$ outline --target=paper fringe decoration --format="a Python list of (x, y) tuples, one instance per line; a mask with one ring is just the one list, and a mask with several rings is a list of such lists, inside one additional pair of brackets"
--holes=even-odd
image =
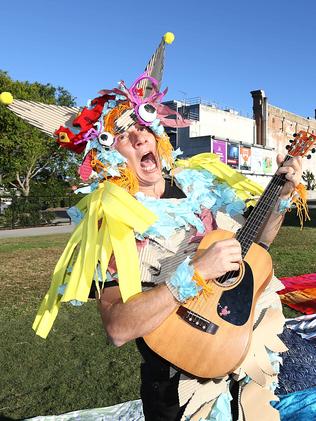
[[(210, 172), (220, 180), (225, 182), (235, 190), (237, 196), (246, 203), (247, 206), (254, 206), (256, 203), (256, 199), (262, 194), (264, 190), (262, 186), (239, 173), (227, 165), (221, 162), (218, 155), (211, 153), (201, 153), (185, 160), (177, 160), (175, 164), (178, 167), (196, 169), (204, 169)], [(249, 195), (253, 197), (253, 199), (249, 199)]]
[[(136, 243), (134, 231), (142, 233), (155, 222), (156, 216), (123, 189), (109, 182), (104, 182), (93, 192), (82, 199), (76, 206), (83, 213), (84, 217), (74, 231), (66, 247), (55, 268), (51, 285), (49, 290), (42, 302), (32, 327), (39, 336), (46, 338), (58, 313), (61, 302), (76, 300), (83, 302), (87, 301), (97, 265), (100, 264), (102, 279), (105, 279), (109, 260), (113, 251), (115, 258), (119, 279), (120, 291), (124, 302), (137, 293), (141, 292), (141, 284)], [(65, 285), (65, 290), (62, 296), (58, 290), (61, 285)]]

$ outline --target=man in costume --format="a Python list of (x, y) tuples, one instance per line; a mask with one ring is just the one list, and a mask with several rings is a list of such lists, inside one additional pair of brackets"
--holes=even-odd
[[(141, 274), (144, 286), (155, 287), (138, 295), (127, 302), (123, 303), (118, 285), (113, 284), (102, 291), (100, 302), (100, 310), (105, 330), (114, 343), (119, 346), (135, 338), (144, 361), (142, 365), (142, 398), (145, 417), (149, 420), (180, 420), (186, 406), (179, 408), (178, 389), (180, 373), (173, 371), (172, 366), (150, 350), (143, 340), (138, 338), (145, 336), (160, 325), (184, 300), (181, 294), (188, 294), (182, 290), (181, 275), (185, 281), (191, 269), (183, 267), (183, 263), (177, 264), (185, 259), (189, 250), (183, 250), (183, 246), (190, 249), (191, 254), (195, 251), (197, 243), (189, 237), (196, 236), (196, 229), (193, 235), (190, 228), (186, 234), (181, 235), (181, 225), (173, 224), (177, 229), (176, 234), (171, 235), (172, 243), (177, 243), (177, 237), (181, 237), (179, 246), (167, 255), (168, 246), (161, 243), (157, 247), (157, 238), (149, 236), (147, 240), (140, 241)], [(143, 195), (137, 194), (142, 199), (152, 203), (152, 209), (159, 206), (159, 200), (168, 199), (174, 203), (188, 197), (182, 192), (186, 191), (190, 196), (190, 190), (185, 188), (176, 175), (173, 186), (162, 174), (155, 136), (150, 130), (140, 125), (136, 125), (117, 137), (115, 149), (127, 159), (127, 167), (135, 172), (139, 185), (139, 190)], [(234, 238), (220, 241), (209, 247), (203, 255), (193, 260), (193, 268), (205, 279), (215, 279), (230, 271), (238, 270), (242, 260), (240, 243)], [(300, 178), (301, 165), (299, 160), (292, 160), (279, 170), (289, 181), (282, 190), (280, 200), (287, 200)], [(283, 218), (278, 209), (279, 202), (260, 238), (262, 244), (269, 245), (277, 233)], [(202, 206), (198, 210), (200, 219), (205, 228), (204, 232), (214, 227), (215, 222)], [(196, 293), (193, 285), (186, 298), (193, 297)], [(181, 281), (175, 286), (170, 279), (175, 279), (175, 273)], [(188, 213), (197, 211), (198, 205), (194, 210), (187, 208), (187, 217), (193, 216)], [(191, 173), (188, 177), (194, 178), (199, 176)], [(176, 208), (168, 212), (177, 214)], [(158, 277), (156, 273), (148, 274), (155, 271), (160, 273)], [(182, 265), (182, 274), (179, 269)]]
[[(237, 405), (233, 410), (235, 418), (252, 421), (260, 411), (260, 419), (270, 421), (279, 419), (278, 412), (268, 403), (276, 398), (273, 393), (277, 380), (279, 354), (286, 349), (277, 336), (283, 329), (283, 316), (276, 290), (281, 288), (277, 279), (273, 278), (257, 301), (253, 322), (253, 334), (246, 354), (238, 366), (212, 379), (199, 378), (184, 372), (153, 352), (141, 338), (156, 330), (180, 305), (204, 294), (212, 294), (212, 281), (232, 271), (238, 271), (243, 260), (240, 242), (234, 237), (220, 239), (196, 255), (197, 246), (205, 235), (219, 227), (235, 231), (240, 227), (246, 207), (262, 193), (262, 188), (219, 161), (216, 155), (204, 154), (185, 160), (176, 159), (181, 151), (174, 151), (163, 127), (184, 127), (190, 123), (161, 102), (166, 91), (161, 93), (152, 62), (158, 59), (161, 77), (164, 44), (172, 41), (174, 35), (167, 33), (160, 44), (144, 74), (128, 88), (121, 82), (118, 88), (103, 91), (80, 112), (66, 110), (60, 118), (65, 123), (54, 133), (60, 145), (83, 155), (83, 162), (79, 169), (80, 176), (88, 185), (78, 190), (87, 195), (69, 212), (78, 224), (55, 269), (51, 286), (41, 305), (33, 326), (38, 336), (47, 337), (62, 302), (87, 302), (93, 281), (97, 292), (99, 307), (105, 331), (115, 345), (120, 346), (134, 338), (143, 358), (141, 395), (146, 420), (212, 419), (229, 421), (233, 418), (230, 404), (232, 392), (237, 395)], [(301, 159), (293, 158), (286, 161), (277, 171), (284, 176), (284, 184), (265, 225), (255, 240), (267, 249), (279, 230), (301, 176)], [(13, 111), (25, 118), (27, 112), (22, 101), (14, 101), (11, 106)], [(223, 319), (230, 314), (230, 309), (223, 305), (218, 311)], [(35, 124), (36, 110), (27, 119)], [(283, 160), (281, 155), (277, 160), (280, 166)]]

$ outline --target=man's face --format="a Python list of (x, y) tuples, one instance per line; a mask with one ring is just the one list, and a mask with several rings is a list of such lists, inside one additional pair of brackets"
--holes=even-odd
[(138, 125), (134, 125), (125, 132), (117, 136), (115, 146), (116, 150), (127, 159), (127, 166), (134, 171), (137, 177), (140, 186), (148, 186), (156, 184), (162, 177), (160, 161), (157, 152), (156, 140), (153, 134), (145, 127)]

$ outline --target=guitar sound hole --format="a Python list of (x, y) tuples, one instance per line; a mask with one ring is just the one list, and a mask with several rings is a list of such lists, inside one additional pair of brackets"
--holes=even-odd
[(232, 285), (238, 281), (240, 277), (241, 271), (241, 269), (239, 269), (239, 270), (227, 272), (226, 274), (218, 278), (216, 278), (216, 282), (224, 287), (227, 287)]

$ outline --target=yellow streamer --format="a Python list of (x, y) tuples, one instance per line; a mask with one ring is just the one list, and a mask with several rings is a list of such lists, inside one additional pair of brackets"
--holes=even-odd
[(176, 160), (176, 166), (178, 167), (194, 169), (204, 169), (210, 172), (220, 180), (225, 182), (235, 190), (236, 194), (241, 200), (246, 201), (246, 206), (255, 205), (257, 200), (248, 200), (255, 196), (259, 196), (263, 193), (264, 189), (261, 185), (249, 179), (227, 165), (221, 162), (217, 154), (207, 153), (201, 153), (185, 160)]
[[(94, 274), (99, 260), (103, 279), (113, 250), (119, 275), (119, 285), (122, 297), (124, 302), (137, 293), (141, 292), (141, 284), (137, 250), (134, 231), (142, 233), (156, 221), (157, 217), (123, 189), (109, 182), (103, 182), (98, 189), (82, 199), (76, 206), (86, 215), (74, 231), (66, 247), (55, 268), (51, 285), (49, 290), (42, 302), (32, 327), (39, 336), (46, 338), (58, 313), (61, 302), (76, 300), (87, 302)], [(65, 285), (65, 290), (63, 296), (58, 293), (59, 285)], [(71, 273), (67, 275), (67, 269), (74, 259), (74, 263)], [(77, 258), (73, 256), (79, 248)]]

